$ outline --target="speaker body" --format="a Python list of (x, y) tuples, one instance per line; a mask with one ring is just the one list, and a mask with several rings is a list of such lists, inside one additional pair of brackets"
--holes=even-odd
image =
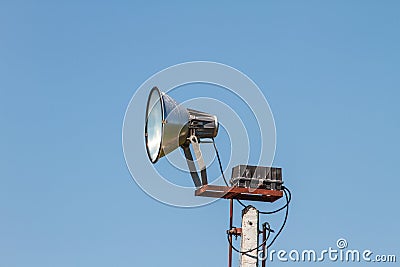
[(211, 114), (190, 109), (187, 109), (178, 103), (173, 98), (162, 92), (155, 86), (150, 92), (147, 103), (145, 126), (145, 138), (147, 153), (151, 162), (155, 163), (162, 157), (187, 143), (187, 138), (191, 135), (195, 135), (198, 139), (205, 138), (212, 138), (216, 136), (218, 132), (218, 121), (216, 116)]

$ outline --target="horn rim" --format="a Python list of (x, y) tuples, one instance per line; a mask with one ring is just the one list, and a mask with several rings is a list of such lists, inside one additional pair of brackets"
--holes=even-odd
[[(164, 102), (162, 96), (162, 92), (155, 86), (150, 90), (149, 95), (147, 101), (145, 119), (145, 141), (146, 151), (148, 156), (150, 160), (153, 164), (157, 162), (159, 159), (161, 155), (162, 151), (162, 147), (164, 130), (164, 123), (163, 123), (165, 116), (164, 106)], [(148, 121), (149, 109), (150, 99), (153, 92), (154, 91), (158, 92), (159, 101), (161, 105), (161, 138), (158, 149), (157, 155), (154, 160), (152, 158), (150, 154), (148, 143)]]

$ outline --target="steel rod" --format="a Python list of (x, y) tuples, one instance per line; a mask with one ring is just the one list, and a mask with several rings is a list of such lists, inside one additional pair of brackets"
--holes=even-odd
[(263, 230), (263, 234), (262, 243), (263, 241), (262, 249), (263, 253), (262, 254), (263, 258), (262, 259), (262, 267), (266, 267), (266, 254), (265, 256), (266, 252), (266, 225), (265, 223), (261, 226), (263, 226), (262, 232)]
[[(232, 234), (230, 234), (229, 237), (230, 242), (229, 242), (228, 259), (228, 267), (232, 267), (232, 245), (231, 247), (232, 241)], [(229, 224), (229, 229), (230, 231), (233, 227), (233, 199), (230, 199), (230, 207)]]

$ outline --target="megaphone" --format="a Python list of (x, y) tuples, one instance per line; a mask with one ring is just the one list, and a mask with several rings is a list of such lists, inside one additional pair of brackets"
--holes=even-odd
[(216, 116), (208, 113), (186, 108), (179, 104), (172, 98), (158, 89), (157, 87), (153, 87), (150, 92), (147, 103), (145, 123), (145, 140), (147, 153), (150, 160), (154, 165), (160, 158), (180, 147), (184, 150), (191, 174), (196, 186), (199, 186), (199, 180), (193, 177), (197, 175), (189, 147), (192, 143), (202, 174), (202, 180), (203, 184), (207, 183), (206, 179), (205, 166), (198, 145), (201, 139), (208, 138), (213, 138), (217, 136), (218, 132), (219, 124)]

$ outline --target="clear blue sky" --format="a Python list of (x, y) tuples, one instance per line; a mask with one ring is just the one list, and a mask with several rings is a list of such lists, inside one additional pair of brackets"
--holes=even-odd
[[(294, 195), (287, 227), (275, 244), (274, 249), (324, 249), (334, 245), (339, 237), (347, 238), (350, 247), (400, 255), (398, 192), (400, 185), (398, 170), (400, 145), (400, 90), (400, 5), (397, 1), (260, 1), (256, 2), (204, 1), (193, 4), (182, 1), (155, 2), (113, 1), (0, 1), (0, 120), (1, 124), (0, 157), (0, 267), (47, 266), (226, 266), (227, 254), (226, 238), (228, 201), (220, 201), (202, 208), (186, 209), (163, 205), (146, 195), (133, 181), (125, 165), (121, 144), (122, 121), (126, 107), (135, 90), (150, 76), (168, 66), (191, 60), (210, 60), (230, 65), (249, 75), (265, 93), (273, 112), (277, 129), (277, 149), (275, 164), (284, 168), (284, 178)], [(277, 229), (282, 218), (282, 214), (269, 220)], [(275, 261), (270, 266), (284, 265)]]

